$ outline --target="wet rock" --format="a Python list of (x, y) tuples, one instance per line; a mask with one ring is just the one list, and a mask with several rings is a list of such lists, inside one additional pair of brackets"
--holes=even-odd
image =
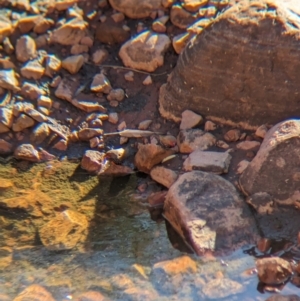
[[(166, 117), (178, 121), (182, 112), (187, 109), (214, 117), (213, 121), (217, 120), (229, 124), (240, 124), (243, 128), (255, 129), (262, 124), (273, 124), (300, 113), (295, 109), (297, 101), (298, 86), (297, 79), (299, 75), (298, 62), (296, 55), (291, 57), (290, 52), (297, 48), (299, 41), (295, 44), (295, 38), (298, 34), (300, 29), (298, 16), (296, 22), (291, 11), (298, 11), (297, 3), (293, 1), (276, 1), (271, 11), (268, 0), (262, 0), (259, 4), (246, 0), (242, 0), (218, 16), (211, 26), (204, 29), (205, 34), (198, 35), (190, 47), (186, 47), (170, 77), (168, 83), (161, 88), (159, 100), (161, 113)], [(273, 70), (266, 61), (261, 61), (262, 55), (267, 55), (272, 52), (274, 58), (272, 62), (275, 67), (276, 63), (280, 67)], [(282, 84), (285, 80), (284, 74), (288, 74), (291, 79), (287, 87), (282, 88)], [(277, 48), (274, 52), (275, 45), (287, 45), (283, 52)], [(224, 64), (230, 61), (235, 61), (234, 65), (229, 68), (224, 68)], [(266, 85), (273, 87), (271, 92), (264, 89)], [(205, 71), (209, 69), (214, 71), (208, 77)], [(297, 24), (293, 29), (288, 25), (293, 22)], [(219, 49), (226, 49), (226, 53), (219, 54)], [(252, 66), (258, 66), (253, 69), (247, 65), (250, 60)], [(280, 100), (284, 98), (288, 100), (288, 105)], [(235, 80), (230, 80), (233, 74), (237, 76)], [(259, 91), (254, 96), (253, 91)], [(215, 85), (219, 87), (216, 92)]]
[(21, 93), (24, 98), (28, 98), (31, 100), (37, 100), (41, 95), (45, 95), (46, 93), (36, 85), (28, 82), (24, 82), (23, 87), (22, 85)]
[(119, 88), (117, 89), (112, 89), (109, 93), (107, 97), (107, 98), (109, 101), (113, 101), (115, 100), (120, 102), (121, 101), (125, 98), (125, 93), (123, 89)]
[(298, 150), (300, 127), (300, 120), (288, 120), (278, 124), (269, 130), (256, 156), (243, 173), (240, 179), (240, 183), (243, 190), (246, 195), (251, 195), (257, 192), (266, 192), (277, 199), (285, 200), (299, 190), (299, 183), (300, 175), (298, 169)]
[(1, 124), (7, 127), (7, 128), (11, 128), (13, 123), (13, 113), (11, 109), (5, 108), (0, 108), (0, 124)]
[(52, 32), (52, 34), (50, 38), (50, 43), (58, 43), (62, 45), (72, 45), (79, 44), (82, 38), (86, 36), (87, 34), (86, 27), (87, 25), (83, 20), (76, 18), (73, 19), (65, 23), (58, 28)]
[(36, 145), (43, 143), (45, 140), (50, 134), (50, 130), (47, 124), (46, 123), (42, 123), (38, 125), (37, 126), (33, 131), (30, 136), (30, 141), (34, 144), (38, 144)]
[(203, 290), (204, 295), (209, 299), (214, 299), (218, 300), (229, 296), (238, 294), (244, 291), (244, 290), (243, 286), (239, 283), (235, 281), (231, 280), (227, 278), (218, 278), (220, 279), (216, 279), (212, 280), (206, 284)]
[(180, 125), (180, 130), (183, 130), (190, 129), (199, 124), (202, 122), (203, 122), (203, 117), (189, 110), (185, 110), (182, 114), (182, 117)]
[(262, 138), (263, 140), (268, 131), (268, 129), (266, 125), (263, 125), (258, 128), (257, 129), (255, 133), (256, 136)]
[(178, 27), (182, 29), (185, 29), (196, 20), (196, 15), (194, 15), (187, 11), (180, 5), (173, 5), (170, 12), (170, 19), (172, 23), (173, 24)]
[(296, 295), (274, 295), (272, 296), (271, 296), (264, 301), (300, 301), (300, 297)]
[(9, 267), (13, 260), (13, 250), (9, 247), (1, 247), (0, 250), (0, 271), (5, 269)]
[(15, 91), (19, 90), (19, 82), (13, 69), (9, 69), (11, 70), (0, 70), (0, 87), (10, 90)]
[(89, 150), (87, 151), (86, 151), (82, 159), (81, 164), (81, 168), (84, 169), (93, 174), (97, 174), (101, 169), (103, 164), (104, 164), (105, 158), (105, 154), (97, 151)]
[(292, 274), (292, 270), (291, 266), (289, 262), (281, 258), (277, 257), (273, 257), (269, 258), (265, 258), (259, 259), (256, 262), (256, 266), (259, 280), (263, 283), (271, 285), (275, 285), (283, 283), (288, 280), (288, 279)]
[(92, 112), (101, 112), (105, 113), (107, 110), (101, 105), (97, 102), (79, 101), (76, 99), (72, 99), (71, 102), (74, 106), (84, 111), (89, 113)]
[(53, 77), (55, 73), (56, 73), (60, 70), (61, 66), (61, 60), (59, 59), (54, 55), (47, 55), (46, 60), (46, 64), (45, 75), (50, 76), (48, 77)]
[(99, 23), (97, 26), (95, 37), (98, 40), (102, 43), (111, 45), (116, 44), (121, 44), (128, 40), (130, 37), (130, 32), (129, 32), (125, 30), (119, 25), (113, 22), (106, 22), (102, 23)]
[(107, 50), (103, 49), (99, 49), (95, 51), (92, 56), (92, 59), (95, 64), (102, 64), (107, 58), (109, 54)]
[(74, 55), (69, 57), (68, 57), (62, 61), (62, 67), (68, 71), (72, 74), (76, 74), (83, 65), (84, 63), (84, 57), (81, 55)]
[(182, 153), (190, 153), (197, 149), (201, 150), (205, 150), (212, 146), (216, 143), (216, 139), (212, 134), (208, 133), (205, 132), (199, 129), (190, 129), (188, 130), (181, 130), (178, 135), (177, 139), (177, 143), (179, 147), (179, 151)]
[(112, 90), (111, 84), (110, 83), (106, 76), (104, 74), (100, 73), (95, 75), (91, 84), (91, 91), (96, 92), (101, 92), (107, 94)]
[(164, 61), (164, 53), (169, 47), (171, 43), (169, 37), (166, 35), (153, 33), (149, 31), (145, 31), (140, 34), (134, 38), (125, 43), (121, 48), (119, 54), (125, 66), (136, 69), (143, 70), (150, 72), (155, 71), (159, 67), (163, 65)]
[(207, 250), (218, 253), (232, 251), (252, 243), (258, 238), (258, 234), (252, 214), (244, 201), (240, 197), (233, 185), (219, 176), (212, 174), (199, 171), (192, 171), (181, 175), (177, 181), (172, 185), (166, 197), (164, 208), (164, 216), (183, 239), (198, 255), (201, 255)]
[(56, 90), (55, 91), (55, 96), (61, 99), (71, 102), (76, 91), (78, 87), (78, 85), (77, 81), (67, 78), (65, 78), (61, 80)]
[(45, 288), (41, 286), (36, 284), (33, 284), (29, 286), (24, 290), (15, 298), (14, 297), (13, 301), (17, 301), (36, 300), (51, 301), (55, 301), (50, 292), (48, 292)]
[[(0, 153), (1, 155), (5, 155), (11, 153), (12, 153), (13, 149), (13, 145), (10, 143), (2, 139), (0, 139)], [(1, 128), (0, 131), (1, 133)]]
[(68, 250), (74, 248), (79, 242), (83, 242), (88, 234), (88, 221), (85, 215), (71, 210), (65, 210), (57, 215), (47, 223), (39, 229), (39, 236), (44, 246), (49, 250), (55, 251), (64, 250)]
[(30, 144), (22, 144), (15, 149), (14, 153), (14, 157), (17, 159), (21, 160), (25, 160), (33, 162), (37, 162), (40, 160), (39, 155), (39, 154), (35, 148)]
[(124, 1), (120, 0), (110, 0), (109, 2), (114, 9), (123, 13), (128, 17), (131, 18), (136, 19), (145, 18), (150, 16), (152, 12), (162, 8), (161, 1), (159, 0), (127, 0)]
[(224, 136), (225, 141), (230, 142), (235, 142), (240, 139), (241, 134), (240, 130), (236, 129), (231, 129), (233, 130), (229, 130)]
[(19, 61), (24, 63), (31, 59), (35, 58), (37, 56), (36, 47), (35, 41), (29, 36), (27, 35), (25, 35), (23, 36), (17, 40), (16, 47), (16, 57), (18, 60)]
[(251, 150), (259, 147), (260, 146), (260, 142), (256, 141), (241, 141), (243, 142), (239, 142), (236, 146), (238, 149), (245, 150)]
[(150, 172), (150, 175), (153, 180), (159, 183), (168, 188), (170, 188), (177, 179), (178, 178), (178, 174), (174, 171), (170, 169), (166, 168), (162, 166), (156, 166), (158, 167), (154, 167)]
[(186, 171), (198, 170), (215, 173), (216, 174), (228, 173), (229, 167), (231, 160), (231, 155), (227, 152), (212, 152), (208, 151), (194, 150), (189, 156), (183, 163), (183, 169)]
[(134, 159), (135, 165), (138, 169), (139, 170), (145, 173), (149, 173), (153, 166), (157, 165), (159, 163), (165, 158), (175, 153), (171, 150), (167, 150), (163, 148), (160, 146), (152, 144), (148, 144), (144, 145), (140, 144), (138, 146), (138, 150), (136, 154)]
[(100, 292), (94, 291), (88, 291), (81, 294), (73, 300), (76, 301), (106, 301), (107, 299), (107, 298), (103, 296)]
[(27, 128), (32, 127), (35, 123), (35, 121), (30, 117), (24, 114), (20, 114), (20, 115), (14, 123), (12, 127), (13, 131), (16, 132), (22, 131)]
[(36, 60), (32, 61), (29, 61), (25, 66), (21, 68), (21, 72), (22, 76), (28, 79), (32, 79), (36, 80), (40, 79), (43, 75), (45, 71), (45, 68)]

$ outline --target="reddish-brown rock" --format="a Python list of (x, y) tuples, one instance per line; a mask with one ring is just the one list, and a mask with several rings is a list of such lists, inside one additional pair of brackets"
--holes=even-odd
[(13, 301), (17, 301), (36, 300), (51, 301), (55, 301), (50, 292), (49, 292), (43, 287), (39, 285), (35, 284), (29, 286), (24, 290), (15, 298), (14, 297)]
[(81, 167), (89, 172), (96, 174), (97, 173), (100, 171), (103, 164), (103, 162), (105, 159), (105, 154), (103, 153), (98, 152), (98, 151), (97, 151), (90, 150), (86, 151), (82, 159), (81, 163)]
[(298, 51), (300, 44), (299, 34), (300, 30), (299, 6), (297, 1), (287, 1), (283, 0), (273, 1), (271, 7), (269, 0), (254, 1), (242, 0), (218, 16), (212, 24), (206, 27), (184, 51), (179, 57), (177, 64), (170, 76), (167, 84), (161, 87), (159, 99), (161, 115), (179, 122), (181, 114), (184, 110), (189, 109), (197, 113), (218, 121), (229, 124), (238, 124), (246, 128), (255, 129), (262, 124), (274, 124), (292, 116), (300, 115), (299, 98), (299, 86), (298, 81), (300, 74)]

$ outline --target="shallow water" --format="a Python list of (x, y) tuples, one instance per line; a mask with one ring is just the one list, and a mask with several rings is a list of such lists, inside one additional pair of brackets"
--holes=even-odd
[[(254, 257), (244, 250), (240, 250), (226, 257), (216, 258), (212, 256), (200, 258), (193, 255), (188, 255), (196, 264), (196, 269), (186, 271), (180, 266), (181, 272), (175, 272), (165, 277), (155, 272), (155, 263), (180, 257), (186, 254), (173, 248), (168, 237), (165, 223), (152, 220), (143, 198), (136, 198), (136, 176), (116, 179), (100, 179), (89, 175), (78, 167), (78, 163), (56, 161), (46, 164), (33, 165), (25, 163), (0, 164), (0, 294), (5, 294), (13, 298), (29, 285), (35, 283), (46, 287), (57, 301), (64, 300), (72, 300), (77, 294), (90, 290), (99, 291), (111, 300), (208, 300), (203, 290), (211, 280), (222, 277), (228, 278), (241, 284), (243, 288), (241, 293), (229, 296), (221, 300), (264, 300), (272, 294), (259, 292), (256, 274), (252, 275), (246, 271), (254, 267)], [(42, 245), (38, 233), (40, 227), (66, 208), (68, 208), (88, 216), (89, 226), (87, 238), (70, 251), (49, 251)], [(299, 294), (299, 289), (288, 283), (280, 294)], [(13, 209), (7, 209), (3, 204), (12, 198)], [(30, 205), (25, 207), (21, 200), (25, 200)], [(31, 201), (35, 201), (39, 204), (31, 207)], [(15, 207), (16, 202), (20, 202), (19, 208)]]

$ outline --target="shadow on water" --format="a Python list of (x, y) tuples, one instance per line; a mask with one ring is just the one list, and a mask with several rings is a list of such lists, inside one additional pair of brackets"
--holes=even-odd
[[(229, 256), (220, 258), (198, 258), (191, 254), (190, 250), (169, 224), (163, 220), (161, 208), (148, 210), (144, 203), (136, 196), (136, 187), (138, 179), (136, 175), (112, 179), (92, 177), (74, 163), (54, 162), (47, 165), (32, 166), (23, 171), (11, 165), (0, 166), (0, 178), (14, 183), (12, 191), (8, 189), (0, 190), (0, 247), (8, 247), (12, 252), (12, 256), (6, 268), (1, 268), (7, 258), (0, 252), (0, 292), (8, 295), (13, 298), (28, 285), (35, 283), (45, 286), (53, 295), (56, 300), (64, 300), (69, 296), (92, 289), (98, 291), (113, 300), (206, 300), (202, 292), (202, 284), (214, 279), (218, 273), (243, 284), (244, 292), (221, 300), (265, 300), (270, 294), (266, 293), (263, 295), (258, 291), (256, 275), (244, 277), (244, 271), (254, 267), (254, 256), (262, 256), (253, 249), (250, 255), (240, 250)], [(37, 231), (44, 223), (40, 217), (29, 216), (26, 211), (10, 210), (1, 205), (1, 199), (27, 195), (33, 198), (51, 199), (54, 208), (70, 208), (86, 215), (89, 220), (88, 234), (83, 244), (69, 251), (50, 251), (43, 247)], [(197, 273), (167, 277), (157, 274), (153, 268), (156, 263), (179, 257), (187, 253), (197, 264)], [(295, 293), (295, 287), (288, 285), (282, 290), (284, 294)], [(298, 252), (291, 250), (291, 257), (299, 256)], [(281, 248), (273, 247), (274, 255)]]

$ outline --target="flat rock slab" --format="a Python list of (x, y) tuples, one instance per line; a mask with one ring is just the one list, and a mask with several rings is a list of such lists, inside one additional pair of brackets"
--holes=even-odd
[(227, 152), (214, 152), (206, 151), (196, 150), (190, 154), (188, 158), (184, 161), (183, 165), (183, 169), (186, 171), (199, 170), (203, 171), (210, 172), (217, 174), (227, 173), (229, 168), (230, 163), (232, 156)]
[(161, 87), (159, 99), (161, 114), (166, 118), (179, 122), (183, 111), (187, 109), (223, 123), (239, 125), (245, 128), (254, 129), (263, 124), (275, 124), (291, 116), (300, 115), (300, 108), (298, 104), (299, 94), (299, 86), (298, 81), (300, 74), (299, 62), (300, 32), (300, 10), (298, 1), (273, 0), (271, 6), (268, 0), (257, 1), (241, 0), (222, 14), (213, 22), (203, 30), (189, 46), (185, 48), (179, 58), (176, 66), (169, 78), (167, 84)]
[(258, 233), (256, 227), (253, 217), (247, 205), (240, 197), (233, 185), (219, 176), (199, 171), (192, 171), (184, 174), (172, 185), (166, 197), (164, 208), (164, 217), (171, 223), (173, 227), (190, 247), (199, 255), (203, 254), (208, 250), (218, 254), (224, 252), (232, 251), (243, 246), (255, 243), (258, 237)]

